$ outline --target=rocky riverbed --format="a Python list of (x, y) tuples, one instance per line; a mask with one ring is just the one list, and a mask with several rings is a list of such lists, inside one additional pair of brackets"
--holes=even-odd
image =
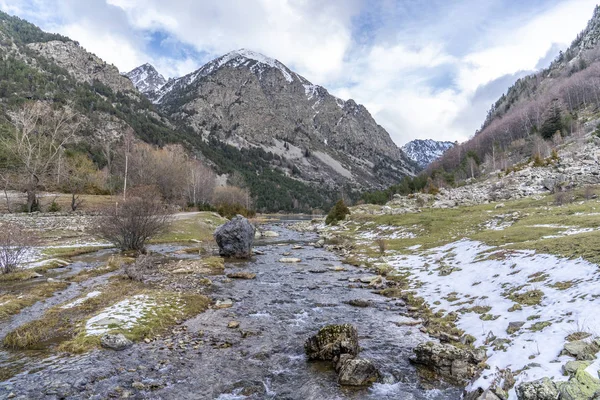
[[(210, 297), (212, 304), (208, 310), (171, 328), (168, 333), (137, 343), (122, 351), (98, 349), (82, 355), (70, 356), (65, 354), (34, 351), (11, 351), (3, 357), (20, 360), (21, 372), (0, 383), (0, 398), (42, 399), (85, 398), (241, 399), (247, 398), (308, 399), (370, 398), (379, 399), (457, 399), (462, 391), (453, 387), (432, 387), (420, 382), (415, 367), (408, 362), (416, 345), (429, 339), (407, 320), (405, 304), (401, 300), (385, 298), (374, 293), (372, 272), (344, 264), (332, 253), (308, 244), (318, 240), (315, 234), (293, 232), (278, 223), (261, 229), (277, 233), (260, 239), (255, 247), (256, 255), (249, 261), (226, 262), (223, 270), (210, 276), (210, 285), (197, 289)], [(304, 353), (304, 342), (325, 324), (353, 324), (358, 330), (362, 357), (372, 361), (382, 375), (380, 381), (367, 388), (349, 389), (338, 384), (337, 375), (330, 362), (308, 362)], [(182, 251), (184, 246), (165, 246), (154, 249), (168, 256), (180, 255), (181, 265), (194, 262), (199, 256)], [(202, 284), (180, 275), (178, 279), (165, 283), (172, 291)], [(298, 258), (300, 262), (286, 263), (279, 261), (285, 258)], [(11, 324), (10, 320), (0, 322), (0, 327)], [(22, 315), (27, 315), (34, 308), (22, 310)]]

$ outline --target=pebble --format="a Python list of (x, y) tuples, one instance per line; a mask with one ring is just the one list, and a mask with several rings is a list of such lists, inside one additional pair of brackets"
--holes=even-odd
[(227, 326), (227, 327), (231, 329), (235, 329), (239, 328), (240, 324), (240, 322), (238, 321), (230, 321)]

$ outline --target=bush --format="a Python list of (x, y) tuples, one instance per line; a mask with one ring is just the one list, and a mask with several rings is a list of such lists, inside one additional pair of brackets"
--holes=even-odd
[(343, 200), (339, 200), (330, 211), (326, 218), (326, 225), (336, 224), (340, 221), (344, 220), (346, 216), (350, 214), (350, 210), (348, 208), (345, 204)]
[(19, 264), (24, 261), (27, 254), (35, 244), (36, 239), (31, 232), (27, 232), (21, 227), (13, 223), (8, 225), (0, 226), (0, 273), (4, 274), (14, 272), (19, 268)]
[(239, 214), (247, 218), (253, 218), (257, 213), (253, 210), (249, 210), (240, 204), (223, 204), (217, 208), (217, 212), (223, 217), (230, 219), (234, 217)]
[(59, 212), (61, 211), (61, 207), (60, 206), (56, 201), (52, 201), (48, 207), (47, 210), (47, 212)]
[(146, 255), (139, 256), (134, 263), (124, 264), (123, 269), (127, 277), (132, 280), (142, 282), (145, 276), (149, 273), (156, 270), (156, 266), (152, 261), (150, 256)]
[(157, 197), (151, 193), (143, 194), (139, 197), (133, 197), (128, 199), (116, 207), (105, 210), (97, 229), (97, 235), (110, 242), (123, 251), (132, 250), (140, 252), (144, 251), (146, 242), (151, 238), (163, 233), (168, 227), (171, 217), (171, 212)]
[(555, 205), (559, 206), (573, 202), (572, 201), (572, 194), (568, 191), (560, 191), (556, 193), (555, 192), (554, 199)]

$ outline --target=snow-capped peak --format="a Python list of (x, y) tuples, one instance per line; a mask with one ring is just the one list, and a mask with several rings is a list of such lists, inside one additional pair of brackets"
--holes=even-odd
[(443, 155), (444, 152), (455, 145), (455, 143), (447, 141), (436, 141), (431, 139), (419, 140), (421, 139), (416, 139), (403, 146), (402, 149), (408, 157), (417, 163), (420, 167), (424, 168), (431, 163)]
[(145, 94), (148, 94), (156, 91), (166, 84), (167, 80), (149, 63), (146, 63), (123, 75), (128, 77), (139, 91)]
[(256, 64), (250, 65), (247, 61), (253, 61), (259, 64), (262, 64), (266, 66), (280, 70), (284, 77), (289, 83), (294, 81), (291, 71), (287, 67), (277, 60), (266, 56), (260, 53), (250, 50), (242, 48), (228, 53), (216, 60), (218, 67), (230, 64), (229, 65), (236, 67), (243, 65), (248, 67), (255, 72), (262, 72), (261, 68), (256, 68)]

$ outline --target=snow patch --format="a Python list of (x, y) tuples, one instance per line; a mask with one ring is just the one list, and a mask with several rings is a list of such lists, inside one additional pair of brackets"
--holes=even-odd
[(107, 308), (99, 314), (88, 320), (86, 324), (86, 330), (88, 335), (101, 335), (110, 331), (116, 326), (121, 329), (130, 329), (134, 327), (140, 319), (153, 310), (157, 305), (155, 301), (146, 295), (137, 295), (129, 299), (124, 300)]

